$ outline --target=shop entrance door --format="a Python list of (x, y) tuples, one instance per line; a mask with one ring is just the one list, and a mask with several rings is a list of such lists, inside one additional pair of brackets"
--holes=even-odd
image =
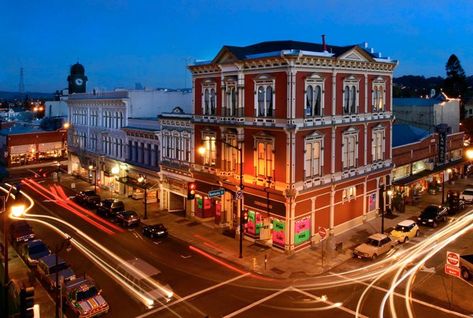
[(179, 195), (171, 192), (169, 194), (169, 212), (176, 212), (185, 211), (185, 197)]

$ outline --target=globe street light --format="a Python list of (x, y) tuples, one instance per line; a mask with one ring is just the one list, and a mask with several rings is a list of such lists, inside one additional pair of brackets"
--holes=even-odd
[(146, 219), (148, 218), (147, 213), (147, 190), (146, 177), (142, 175), (140, 175), (138, 179), (138, 182), (143, 185), (144, 191), (144, 219)]

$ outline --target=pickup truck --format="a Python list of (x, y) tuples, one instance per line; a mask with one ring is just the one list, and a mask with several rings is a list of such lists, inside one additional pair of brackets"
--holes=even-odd
[(460, 256), (460, 265), (462, 278), (468, 281), (472, 279), (473, 277), (473, 254), (469, 254), (471, 255), (464, 255)]
[(35, 238), (35, 234), (33, 232), (32, 228), (27, 222), (23, 220), (19, 220), (14, 222), (10, 224), (9, 231), (10, 239), (12, 243), (16, 246), (22, 242), (26, 242)]
[(101, 294), (101, 290), (98, 290), (93, 280), (87, 277), (80, 277), (66, 283), (64, 287), (65, 304), (72, 309), (77, 316), (81, 318), (98, 316), (108, 312), (109, 310), (109, 305)]

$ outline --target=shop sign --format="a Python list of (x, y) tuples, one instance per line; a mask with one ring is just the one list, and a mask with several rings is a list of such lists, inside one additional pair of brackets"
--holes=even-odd
[(273, 219), (273, 225), (272, 240), (274, 245), (283, 246), (284, 246), (285, 242), (285, 224), (284, 222), (277, 219)]
[(295, 236), (294, 241), (295, 239), (295, 244), (300, 244), (310, 239), (310, 218), (308, 217), (303, 219), (295, 221)]
[(225, 189), (221, 188), (220, 189), (214, 190), (209, 191), (208, 194), (209, 198), (218, 197), (223, 196), (225, 192)]

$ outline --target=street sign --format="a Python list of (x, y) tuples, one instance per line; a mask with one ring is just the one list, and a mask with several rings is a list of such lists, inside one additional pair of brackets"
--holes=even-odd
[(328, 234), (327, 229), (326, 229), (323, 227), (319, 227), (318, 233), (320, 236), (322, 240), (326, 238), (327, 234)]
[(447, 251), (446, 258), (446, 264), (451, 266), (458, 267), (459, 267), (460, 263), (460, 256), (458, 253), (452, 252)]
[(209, 198), (218, 197), (224, 195), (225, 191), (225, 189), (221, 188), (220, 189), (214, 190), (212, 190), (208, 192), (208, 196)]
[(243, 198), (243, 192), (240, 190), (236, 192), (235, 197), (236, 200), (239, 200)]
[(461, 277), (461, 269), (459, 267), (450, 265), (451, 264), (445, 264), (445, 265), (444, 269), (446, 274), (458, 277)]

